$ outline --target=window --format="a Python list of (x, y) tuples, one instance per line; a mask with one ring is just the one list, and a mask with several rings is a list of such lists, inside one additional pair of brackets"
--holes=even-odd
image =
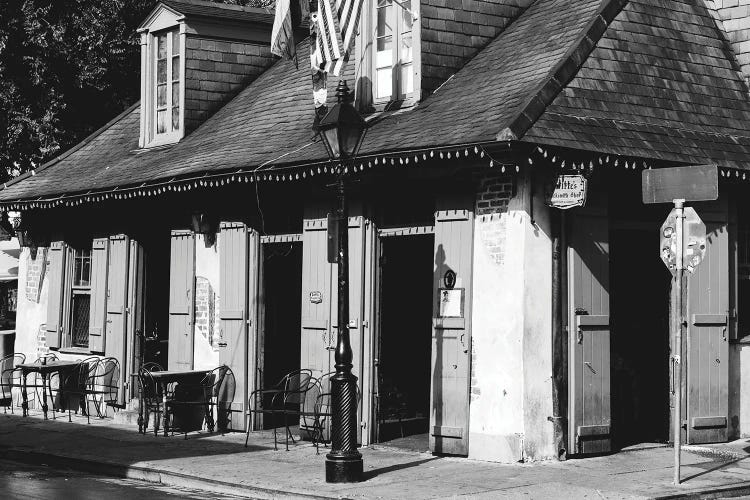
[(180, 131), (180, 38), (178, 32), (175, 30), (155, 35), (155, 88), (156, 97), (155, 102), (155, 133), (157, 137), (162, 134), (167, 134)]
[(373, 0), (375, 7), (374, 19), (373, 94), (374, 103), (401, 100), (405, 100), (414, 95), (418, 86), (418, 68), (413, 47), (419, 47), (418, 29), (415, 25), (411, 10), (412, 6), (411, 0), (400, 1), (390, 0)]
[(148, 33), (142, 33), (143, 54), (142, 93), (141, 137), (140, 147), (148, 147), (177, 142), (183, 137), (184, 95), (184, 52), (183, 41), (184, 35), (180, 34), (180, 30), (171, 27)]
[(70, 344), (71, 347), (89, 347), (89, 326), (91, 299), (91, 249), (75, 249), (73, 252), (73, 276), (71, 289)]

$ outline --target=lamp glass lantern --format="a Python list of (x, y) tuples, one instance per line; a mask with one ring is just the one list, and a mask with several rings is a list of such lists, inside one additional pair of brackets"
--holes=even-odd
[(341, 80), (336, 90), (338, 101), (318, 123), (316, 127), (328, 154), (330, 160), (345, 160), (355, 158), (363, 142), (367, 129), (367, 123), (357, 111), (352, 103), (353, 98), (345, 81)]

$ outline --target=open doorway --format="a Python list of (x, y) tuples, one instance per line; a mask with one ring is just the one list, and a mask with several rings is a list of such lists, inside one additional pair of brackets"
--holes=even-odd
[(614, 223), (610, 229), (611, 323), (612, 438), (614, 448), (619, 449), (641, 443), (667, 443), (669, 436), (669, 294), (671, 278), (657, 251), (659, 243), (659, 223), (655, 220), (648, 223)]
[(170, 260), (170, 250), (169, 231), (159, 234), (155, 233), (143, 238), (144, 262), (144, 297), (143, 301), (144, 315), (144, 329), (146, 340), (143, 351), (143, 363), (155, 363), (164, 369), (168, 369), (169, 314)]
[[(301, 311), (302, 275), (302, 242), (292, 242), (290, 243), (263, 243), (262, 281), (261, 285), (262, 303), (262, 317), (258, 364), (261, 377), (258, 387), (267, 387), (277, 382), (285, 375), (300, 368), (301, 346)], [(271, 428), (271, 419), (264, 419), (263, 429)], [(271, 403), (267, 400), (265, 406)]]
[(431, 382), (430, 370), (431, 366), (433, 275), (433, 257), (434, 237), (430, 235), (414, 235), (382, 238), (380, 265), (379, 330), (376, 360), (376, 406), (377, 428), (376, 442), (388, 442), (392, 445), (422, 451), (429, 450), (428, 435)]

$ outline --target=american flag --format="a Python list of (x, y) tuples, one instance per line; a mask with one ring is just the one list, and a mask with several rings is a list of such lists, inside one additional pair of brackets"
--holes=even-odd
[(337, 26), (337, 21), (331, 8), (330, 0), (318, 0), (318, 8), (317, 12), (311, 12), (311, 26), (314, 31), (313, 35), (315, 40), (315, 44), (311, 54), (311, 63), (313, 68), (321, 72), (338, 74), (342, 64), (342, 55), (341, 40)]
[(336, 5), (341, 35), (343, 40), (344, 56), (344, 60), (348, 60), (348, 57), (353, 46), (354, 38), (357, 32), (358, 24), (360, 16), (363, 0), (336, 0)]

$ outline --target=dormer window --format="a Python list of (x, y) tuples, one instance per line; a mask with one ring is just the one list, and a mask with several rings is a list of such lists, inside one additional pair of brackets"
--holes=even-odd
[(377, 107), (393, 103), (412, 104), (418, 101), (420, 96), (420, 30), (418, 17), (419, 2), (415, 0), (369, 0), (370, 8), (363, 10), (361, 22), (362, 29), (358, 40), (359, 54), (358, 58), (359, 70), (365, 80), (371, 82), (371, 88), (367, 89), (369, 96), (359, 96), (358, 101), (364, 103), (369, 102)]
[(180, 92), (181, 76), (180, 38), (177, 30), (154, 34), (155, 41), (154, 45), (155, 55), (155, 88), (156, 98), (154, 103), (155, 123), (155, 134), (157, 138), (171, 134), (178, 133), (181, 128), (180, 124), (181, 110)]

